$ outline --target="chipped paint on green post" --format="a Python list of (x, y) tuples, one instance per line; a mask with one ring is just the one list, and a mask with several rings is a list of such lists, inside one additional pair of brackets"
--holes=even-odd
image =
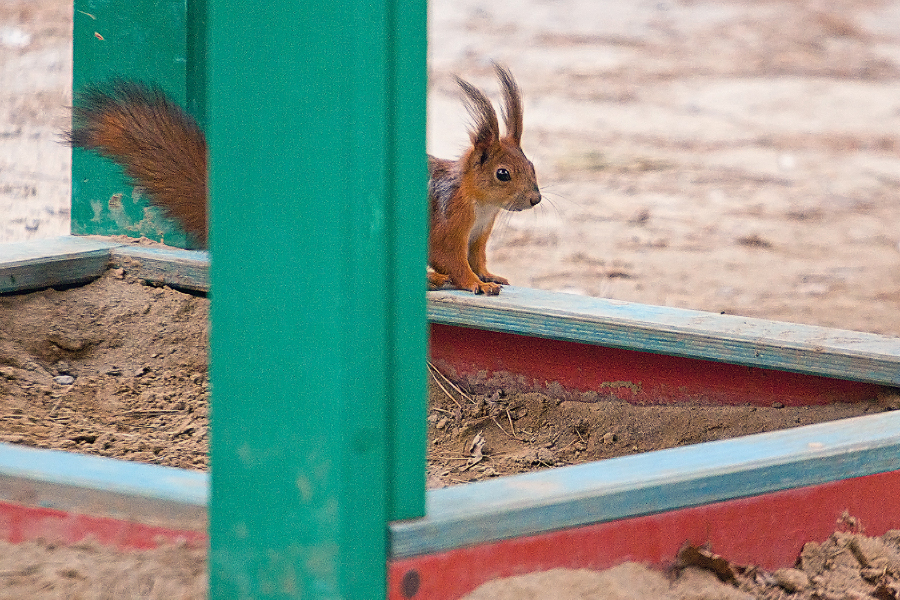
[(310, 2), (209, 0), (207, 10), (209, 43), (207, 105), (210, 149), (212, 332), (211, 344), (212, 410), (211, 415), (210, 598), (378, 599), (386, 596), (387, 520), (422, 516), (424, 508), (426, 162), (424, 137), (425, 91), (425, 0), (349, 0), (345, 2)]
[[(185, 0), (75, 0), (73, 20), (73, 87), (75, 94), (87, 85), (101, 85), (115, 78), (126, 78), (160, 85), (174, 99), (202, 119), (202, 104), (188, 101), (188, 56), (194, 61), (193, 77), (202, 69), (202, 51), (189, 47), (187, 40), (189, 20)], [(98, 234), (103, 235), (125, 234), (136, 237), (141, 235), (179, 247), (188, 247), (189, 241), (180, 227), (164, 217), (125, 181), (120, 168), (106, 160), (84, 151), (74, 150), (72, 165), (72, 233), (78, 235)]]

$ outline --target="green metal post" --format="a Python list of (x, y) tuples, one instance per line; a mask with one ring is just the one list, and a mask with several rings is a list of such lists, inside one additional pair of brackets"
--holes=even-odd
[(377, 598), (385, 596), (388, 519), (421, 516), (424, 504), (424, 419), (426, 178), (424, 136), (425, 58), (425, 0), (351, 0), (316, 3), (309, 2), (209, 0), (207, 8), (209, 46), (207, 104), (210, 156), (212, 287), (212, 469), (210, 579), (211, 598)]
[[(188, 45), (188, 13), (185, 0), (75, 0), (73, 22), (73, 88), (76, 93), (87, 85), (103, 84), (115, 78), (125, 78), (160, 85), (175, 100), (202, 119), (202, 103), (192, 102), (188, 94), (198, 86), (187, 86), (203, 69), (201, 47)], [(71, 232), (77, 235), (97, 234), (102, 235), (124, 234), (148, 237), (185, 248), (189, 241), (181, 229), (163, 216), (125, 182), (119, 167), (104, 159), (77, 149), (73, 152)], [(188, 72), (189, 53), (194, 65), (193, 73)], [(190, 11), (202, 15), (202, 5)]]
[(392, 209), (387, 218), (391, 228), (389, 256), (393, 263), (388, 297), (391, 303), (392, 333), (389, 376), (392, 385), (390, 422), (392, 436), (389, 515), (392, 521), (421, 517), (425, 514), (426, 379), (425, 363), (426, 349), (426, 315), (424, 297), (421, 266), (425, 260), (427, 231), (426, 196), (421, 186), (427, 176), (423, 159), (425, 149), (427, 14), (427, 0), (393, 0), (389, 8), (388, 41), (393, 70), (390, 82), (388, 112), (388, 164), (391, 170), (388, 206)]
[(186, 29), (186, 39), (185, 50), (186, 62), (185, 85), (186, 108), (205, 131), (207, 122), (206, 107), (207, 75), (207, 0), (187, 0), (185, 25)]

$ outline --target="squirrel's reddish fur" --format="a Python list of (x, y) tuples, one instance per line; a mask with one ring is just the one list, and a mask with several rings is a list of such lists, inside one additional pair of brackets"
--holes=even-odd
[[(520, 149), (523, 122), (521, 96), (514, 79), (506, 67), (496, 66), (504, 97), (505, 137), (500, 135), (497, 116), (489, 100), (478, 89), (457, 77), (475, 124), (470, 134), (472, 146), (456, 161), (428, 157), (430, 226), (428, 279), (431, 287), (451, 286), (477, 293), (497, 294), (508, 281), (487, 271), (485, 247), (496, 217), (501, 209), (516, 211), (533, 207), (541, 200), (533, 166)], [(106, 87), (93, 87), (80, 94), (74, 112), (74, 128), (66, 135), (70, 145), (93, 151), (120, 164), (134, 184), (143, 188), (153, 204), (159, 206), (202, 245), (207, 243), (207, 145), (202, 131), (195, 121), (159, 89), (132, 82), (118, 81)]]

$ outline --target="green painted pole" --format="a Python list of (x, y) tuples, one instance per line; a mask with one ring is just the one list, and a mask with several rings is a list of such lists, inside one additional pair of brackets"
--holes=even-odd
[(212, 324), (211, 347), (212, 405), (212, 493), (210, 509), (210, 598), (383, 598), (385, 594), (388, 519), (420, 516), (424, 510), (425, 210), (426, 175), (424, 137), (425, 59), (425, 0), (355, 0), (325, 3), (207, 1), (208, 44), (206, 105), (210, 148)]
[(206, 106), (207, 78), (207, 48), (208, 44), (207, 33), (207, 0), (186, 0), (186, 14), (185, 21), (186, 35), (185, 54), (186, 58), (185, 81), (185, 93), (186, 109), (197, 121), (202, 129), (206, 130), (207, 119)]
[(426, 195), (421, 186), (427, 178), (424, 156), (425, 146), (427, 82), (426, 71), (427, 27), (427, 0), (393, 0), (390, 6), (389, 51), (393, 65), (388, 108), (388, 163), (392, 171), (390, 179), (388, 223), (392, 229), (388, 252), (393, 264), (389, 292), (391, 328), (390, 370), (391, 394), (389, 423), (391, 430), (391, 443), (389, 515), (392, 521), (418, 518), (425, 514), (426, 456), (426, 378), (425, 361), (427, 340), (426, 317), (421, 264), (425, 261), (427, 233)]
[[(203, 0), (192, 0), (186, 11), (186, 0), (75, 0), (73, 18), (73, 89), (76, 94), (87, 85), (104, 84), (117, 77), (161, 85), (168, 95), (203, 121), (202, 106), (191, 97), (198, 87), (188, 84), (195, 79), (202, 83), (202, 39), (195, 35), (203, 29), (193, 24), (202, 24)], [(188, 239), (178, 225), (165, 217), (126, 182), (119, 167), (96, 155), (75, 149), (72, 164), (72, 192), (71, 231), (77, 235), (105, 235), (126, 234), (136, 237), (141, 235), (179, 247), (187, 247)]]

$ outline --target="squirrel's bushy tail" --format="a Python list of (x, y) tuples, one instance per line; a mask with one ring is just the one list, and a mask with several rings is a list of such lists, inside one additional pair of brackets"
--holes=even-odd
[(74, 110), (74, 126), (66, 137), (70, 145), (93, 151), (120, 164), (134, 184), (143, 188), (152, 202), (181, 223), (186, 230), (205, 246), (207, 241), (207, 148), (204, 134), (193, 118), (166, 97), (160, 89), (133, 82), (117, 81), (106, 87), (89, 88), (79, 95)]

